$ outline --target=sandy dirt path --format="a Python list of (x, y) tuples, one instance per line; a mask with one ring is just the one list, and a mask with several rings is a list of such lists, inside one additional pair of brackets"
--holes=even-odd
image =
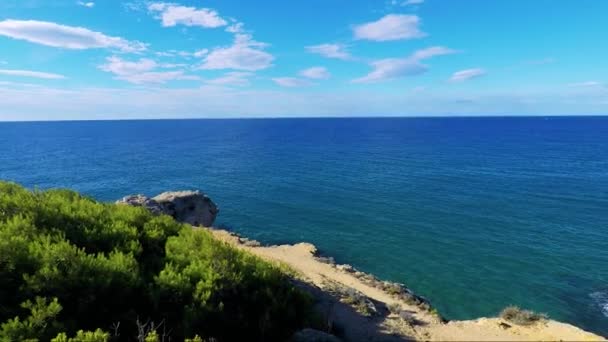
[[(419, 340), (446, 341), (606, 341), (602, 337), (582, 330), (574, 326), (550, 320), (546, 320), (531, 326), (518, 326), (507, 322), (499, 318), (481, 318), (476, 320), (443, 322), (437, 315), (416, 305), (409, 304), (397, 297), (361, 279), (361, 275), (348, 266), (334, 265), (323, 262), (316, 257), (316, 247), (307, 243), (276, 246), (259, 246), (255, 243), (227, 231), (211, 229), (209, 231), (217, 238), (241, 249), (245, 250), (266, 260), (285, 264), (295, 271), (301, 280), (319, 289), (319, 293), (328, 298), (326, 308), (328, 316), (342, 329), (343, 338), (348, 341), (396, 341)], [(378, 310), (376, 314), (367, 317), (343, 302), (337, 289), (352, 289), (370, 299)], [(387, 310), (389, 306), (398, 306), (410, 316), (415, 323), (408, 323), (398, 315)]]

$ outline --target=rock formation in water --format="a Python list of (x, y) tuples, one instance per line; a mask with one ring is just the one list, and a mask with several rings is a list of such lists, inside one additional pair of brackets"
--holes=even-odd
[(196, 226), (211, 227), (219, 211), (215, 203), (205, 194), (198, 191), (178, 191), (176, 192), (165, 192), (155, 197), (151, 198), (141, 195), (133, 195), (127, 196), (116, 202), (118, 204), (123, 204), (143, 207), (155, 214), (166, 214), (178, 221)]

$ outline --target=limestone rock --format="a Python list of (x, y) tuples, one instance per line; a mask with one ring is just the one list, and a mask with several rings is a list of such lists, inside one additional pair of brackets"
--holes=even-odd
[(155, 201), (143, 195), (132, 195), (126, 196), (116, 202), (118, 204), (123, 204), (133, 206), (138, 206), (143, 207), (151, 212), (156, 215), (163, 214), (163, 208)]
[(206, 195), (198, 191), (178, 191), (176, 192), (166, 192), (159, 195), (152, 199), (162, 207), (164, 213), (172, 217), (178, 221), (196, 226), (200, 226), (211, 227), (219, 211), (215, 203)]
[(339, 264), (341, 265), (336, 265), (336, 269), (337, 269), (344, 272), (351, 273), (355, 272), (355, 270), (353, 267), (353, 266), (346, 264)]
[(200, 226), (211, 227), (219, 211), (215, 203), (206, 195), (198, 191), (179, 191), (177, 192), (165, 192), (153, 198), (149, 198), (143, 195), (134, 195), (126, 196), (116, 202), (117, 204), (121, 204), (144, 207), (152, 213), (157, 215), (164, 214), (173, 217), (176, 221), (193, 225), (194, 226)]

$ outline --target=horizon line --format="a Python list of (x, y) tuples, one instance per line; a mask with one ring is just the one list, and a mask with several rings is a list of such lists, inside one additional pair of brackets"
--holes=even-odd
[(581, 117), (588, 118), (595, 117), (599, 118), (604, 117), (608, 117), (608, 114), (550, 114), (546, 115), (530, 114), (525, 114), (519, 115), (515, 114), (509, 115), (473, 115), (469, 114), (459, 115), (458, 114), (452, 115), (401, 115), (391, 116), (393, 115), (379, 116), (292, 116), (288, 117), (282, 116), (260, 116), (248, 117), (244, 116), (234, 117), (194, 117), (190, 118), (186, 117), (168, 118), (129, 118), (123, 119), (119, 118), (97, 119), (60, 119), (38, 120), (4, 120), (0, 119), (0, 123), (33, 123), (56, 122), (96, 122), (119, 121), (172, 121), (205, 120), (287, 120), (318, 119), (448, 119), (452, 118), (457, 119), (484, 118), (566, 118)]

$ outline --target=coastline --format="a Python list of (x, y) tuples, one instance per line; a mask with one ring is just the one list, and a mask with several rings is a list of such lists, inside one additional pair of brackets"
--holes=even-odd
[(606, 341), (604, 337), (588, 332), (569, 324), (546, 319), (531, 325), (517, 325), (497, 317), (458, 321), (446, 321), (433, 309), (428, 300), (415, 294), (410, 290), (400, 284), (382, 281), (371, 275), (357, 270), (349, 265), (335, 264), (332, 258), (320, 257), (315, 246), (309, 243), (299, 243), (291, 245), (265, 246), (256, 241), (245, 238), (236, 233), (217, 228), (196, 228), (206, 229), (217, 239), (269, 261), (285, 266), (293, 272), (295, 278), (308, 286), (309, 291), (313, 291), (318, 307), (326, 313), (328, 324), (338, 326), (346, 341), (393, 341), (416, 340), (469, 341), (550, 341), (565, 340), (588, 341)]

